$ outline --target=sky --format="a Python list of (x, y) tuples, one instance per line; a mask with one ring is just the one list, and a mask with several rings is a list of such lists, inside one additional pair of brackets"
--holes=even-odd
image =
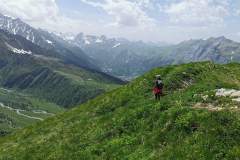
[(240, 41), (240, 0), (0, 0), (0, 13), (19, 18), (35, 27), (57, 32), (70, 33), (77, 34), (81, 32), (94, 35), (105, 35), (109, 37), (119, 37), (126, 38), (130, 40), (156, 41), (172, 43), (176, 43), (185, 40), (224, 36), (233, 40)]

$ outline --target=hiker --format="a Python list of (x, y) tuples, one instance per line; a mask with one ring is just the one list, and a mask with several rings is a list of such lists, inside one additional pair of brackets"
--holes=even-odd
[(162, 95), (163, 85), (163, 83), (160, 75), (156, 75), (155, 85), (153, 90), (154, 96), (155, 94), (155, 99), (158, 100), (160, 100), (160, 96)]

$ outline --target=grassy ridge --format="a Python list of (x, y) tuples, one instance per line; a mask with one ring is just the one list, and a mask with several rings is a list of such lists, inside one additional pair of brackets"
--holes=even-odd
[[(240, 88), (240, 77), (239, 64), (220, 65), (204, 62), (155, 69), (127, 85), (116, 90), (98, 97), (79, 107), (67, 112), (48, 119), (42, 122), (17, 132), (10, 136), (0, 139), (0, 159), (33, 159), (104, 159), (200, 159), (237, 159), (240, 155), (240, 117), (237, 110), (233, 110), (228, 106), (235, 105), (240, 108), (239, 103), (234, 103), (227, 97), (223, 98), (215, 96), (214, 90), (220, 88)], [(164, 79), (165, 87), (165, 95), (160, 102), (154, 101), (151, 91), (152, 90), (154, 75), (161, 74)], [(210, 104), (223, 107), (224, 109), (220, 111), (210, 111), (206, 109), (197, 109), (193, 107), (197, 103)], [(208, 95), (208, 99), (203, 99), (200, 95)]]

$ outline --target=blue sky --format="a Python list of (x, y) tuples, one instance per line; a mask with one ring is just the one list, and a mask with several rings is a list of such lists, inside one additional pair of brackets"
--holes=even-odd
[(110, 37), (123, 37), (132, 40), (157, 41), (162, 41), (176, 43), (185, 40), (223, 36), (240, 42), (240, 0), (0, 0), (1, 4), (0, 8), (0, 12), (13, 16), (18, 17), (29, 23), (35, 27), (43, 28), (50, 31), (63, 32), (71, 32), (75, 34), (82, 32), (87, 34), (102, 35), (106, 35)]

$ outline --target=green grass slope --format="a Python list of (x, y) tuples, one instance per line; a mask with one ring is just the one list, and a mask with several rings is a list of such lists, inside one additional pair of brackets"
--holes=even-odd
[[(218, 65), (206, 62), (203, 62), (155, 69), (127, 85), (98, 97), (97, 98), (67, 112), (47, 119), (25, 129), (19, 131), (10, 136), (6, 137), (0, 139), (0, 159), (34, 160), (45, 159), (68, 160), (85, 159), (117, 159), (121, 160), (126, 159), (142, 159), (146, 160), (163, 159), (183, 160), (190, 159), (238, 159), (240, 155), (240, 118), (238, 110), (240, 106), (237, 102), (233, 102), (229, 97), (216, 97), (214, 90), (220, 88), (229, 88), (240, 89), (240, 64)], [(153, 98), (151, 91), (155, 74), (161, 74), (164, 79), (165, 87), (165, 95), (160, 102), (156, 102)], [(193, 106), (200, 103), (214, 107), (219, 107), (224, 108), (221, 110), (200, 109)], [(202, 98), (202, 95), (207, 96), (207, 98)], [(230, 106), (235, 106), (233, 110)]]

